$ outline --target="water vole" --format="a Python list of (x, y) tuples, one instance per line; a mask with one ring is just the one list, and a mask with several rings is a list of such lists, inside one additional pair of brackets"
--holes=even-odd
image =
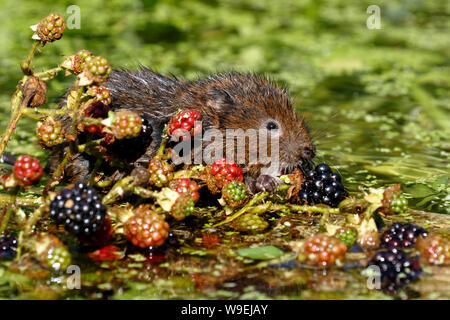
[[(130, 109), (138, 112), (151, 128), (150, 138), (146, 140), (145, 147), (139, 150), (128, 143), (128, 155), (133, 154), (131, 162), (136, 166), (148, 162), (155, 154), (159, 146), (164, 125), (181, 109), (193, 109), (201, 112), (203, 131), (213, 128), (218, 129), (224, 133), (226, 129), (259, 130), (267, 130), (270, 135), (279, 136), (279, 168), (275, 171), (260, 164), (244, 163), (243, 167), (247, 182), (253, 189), (257, 178), (263, 187), (274, 183), (266, 175), (277, 176), (311, 161), (315, 154), (315, 149), (308, 130), (302, 118), (293, 110), (291, 101), (286, 91), (263, 77), (252, 74), (243, 74), (235, 72), (214, 75), (194, 81), (163, 76), (146, 68), (142, 68), (136, 71), (124, 70), (115, 70), (104, 85), (112, 92), (112, 109)], [(94, 162), (84, 155), (76, 155), (67, 168), (65, 174), (69, 181), (86, 180)], [(62, 157), (61, 149), (52, 155), (49, 164), (50, 172)]]

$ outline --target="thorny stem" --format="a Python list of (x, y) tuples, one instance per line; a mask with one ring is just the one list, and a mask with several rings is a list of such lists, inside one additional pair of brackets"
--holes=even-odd
[[(77, 135), (77, 129), (78, 117), (77, 113), (79, 105), (79, 101), (83, 90), (83, 87), (79, 87), (79, 83), (78, 79), (75, 83), (73, 92), (75, 92), (75, 100), (72, 105), (71, 108), (73, 113), (72, 120), (72, 125), (71, 134), (75, 136)], [(74, 140), (70, 142), (70, 149), (72, 153), (72, 154), (76, 154), (77, 152), (78, 145), (76, 139), (74, 139)]]
[(265, 212), (269, 210), (277, 211), (284, 210), (288, 210), (298, 212), (314, 212), (323, 214), (323, 219), (327, 219), (329, 214), (339, 214), (340, 212), (338, 208), (334, 208), (313, 206), (302, 205), (288, 204), (276, 204), (269, 202), (265, 204), (257, 206), (254, 206), (256, 203), (264, 199), (267, 195), (267, 193), (262, 193), (256, 195), (249, 203), (234, 214), (226, 219), (212, 226), (216, 227), (230, 222), (242, 215), (242, 214), (250, 212), (253, 213), (260, 213)]
[[(21, 90), (17, 90), (14, 95), (14, 99), (11, 100), (11, 104), (10, 109), (12, 113), (10, 122), (4, 134), (0, 143), (0, 158), (3, 153), (6, 147), (11, 136), (15, 129), (18, 122), (23, 115), (23, 111), (26, 107), (27, 103), (23, 100)], [(25, 62), (29, 69), (33, 58), (38, 45), (39, 45), (40, 41), (35, 41), (33, 44), (26, 61)], [(19, 83), (25, 83), (28, 77), (26, 74)]]
[(165, 126), (163, 130), (161, 144), (160, 142), (160, 146), (156, 155), (156, 157), (159, 157), (163, 155), (164, 153), (165, 148), (169, 140), (169, 136), (167, 130), (167, 126)]
[(23, 111), (23, 115), (27, 116), (31, 118), (35, 118), (40, 119), (47, 116), (56, 116), (60, 115), (61, 116), (66, 114), (67, 110), (67, 106), (64, 107), (60, 109), (45, 109), (29, 108), (25, 108)]
[(133, 192), (137, 195), (143, 198), (151, 198), (155, 199), (158, 198), (158, 193), (144, 188), (142, 187), (135, 187)]
[(16, 261), (20, 260), (23, 244), (24, 243), (23, 239), (27, 237), (31, 232), (33, 228), (39, 219), (45, 211), (45, 205), (41, 205), (40, 207), (33, 211), (32, 215), (28, 218), (27, 222), (23, 230), (19, 233), (18, 240), (18, 245), (17, 252)]
[(44, 188), (43, 193), (43, 197), (45, 197), (48, 193), (48, 192), (56, 187), (62, 179), (64, 175), (64, 171), (65, 167), (72, 156), (72, 151), (71, 153), (70, 147), (65, 154), (64, 158), (53, 173), (51, 178), (47, 183)]
[[(3, 153), (7, 145), (10, 138), (10, 137), (16, 128), (16, 126), (19, 120), (23, 114), (24, 104), (22, 103), (17, 110), (12, 116), (12, 118), (4, 134), (0, 143), (0, 158)], [(13, 106), (11, 109), (13, 110)]]
[(31, 65), (34, 55), (38, 45), (41, 44), (39, 43), (41, 42), (36, 40), (33, 44), (30, 51), (26, 61), (26, 63), (29, 67)]
[(10, 218), (12, 214), (16, 209), (16, 197), (18, 192), (18, 188), (14, 188), (9, 196), (10, 199), (8, 208), (1, 222), (0, 227), (0, 234), (4, 233), (3, 232), (6, 228)]
[[(38, 206), (42, 203), (42, 199), (39, 197), (20, 197), (16, 196), (15, 200), (15, 204), (20, 207), (33, 208)], [(0, 194), (0, 208), (4, 208), (11, 204), (12, 203), (10, 195), (6, 194)]]
[(105, 205), (113, 203), (117, 201), (121, 198), (127, 193), (133, 190), (134, 186), (134, 181), (135, 177), (133, 176), (128, 176), (118, 181), (104, 197), (102, 203)]
[(48, 81), (53, 80), (60, 71), (63, 70), (61, 67), (56, 67), (45, 71), (34, 74), (34, 76), (39, 78), (43, 81)]
[(90, 178), (88, 182), (88, 186), (93, 186), (95, 182), (96, 175), (98, 170), (102, 164), (103, 163), (103, 159), (100, 158), (96, 160), (93, 170), (92, 170)]

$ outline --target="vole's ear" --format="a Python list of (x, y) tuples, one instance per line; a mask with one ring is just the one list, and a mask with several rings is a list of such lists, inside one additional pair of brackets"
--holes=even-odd
[(230, 94), (226, 92), (226, 90), (215, 88), (209, 88), (208, 93), (207, 106), (215, 110), (221, 110), (224, 108), (228, 108), (232, 107), (236, 104)]

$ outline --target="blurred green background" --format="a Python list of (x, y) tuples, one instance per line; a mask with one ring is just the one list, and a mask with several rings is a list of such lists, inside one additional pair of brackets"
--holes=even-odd
[[(308, 121), (319, 150), (318, 161), (326, 161), (339, 170), (351, 191), (357, 191), (359, 185), (379, 187), (398, 182), (403, 183), (413, 208), (444, 213), (450, 213), (449, 179), (450, 125), (450, 2), (446, 0), (375, 1), (263, 0), (203, 0), (115, 0), (49, 1), (1, 0), (0, 23), (0, 126), (3, 131), (7, 123), (9, 98), (21, 76), (19, 64), (26, 56), (32, 42), (30, 26), (52, 11), (67, 17), (66, 8), (74, 3), (81, 9), (81, 29), (66, 30), (62, 40), (48, 45), (35, 58), (36, 70), (57, 66), (64, 57), (84, 48), (108, 59), (114, 67), (136, 68), (139, 62), (165, 74), (170, 73), (192, 79), (215, 72), (231, 70), (250, 71), (264, 74), (289, 89), (298, 109)], [(21, 122), (7, 150), (15, 154), (30, 153), (45, 159), (45, 154), (36, 144), (33, 121), (27, 120)], [(49, 105), (55, 104), (73, 79), (61, 76), (49, 86)], [(369, 30), (366, 25), (368, 5), (378, 5), (381, 10), (381, 29)]]

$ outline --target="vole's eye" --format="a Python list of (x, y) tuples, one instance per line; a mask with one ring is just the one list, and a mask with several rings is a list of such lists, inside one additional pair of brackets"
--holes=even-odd
[(267, 129), (270, 130), (277, 130), (279, 128), (278, 124), (272, 121), (271, 121), (267, 123)]

